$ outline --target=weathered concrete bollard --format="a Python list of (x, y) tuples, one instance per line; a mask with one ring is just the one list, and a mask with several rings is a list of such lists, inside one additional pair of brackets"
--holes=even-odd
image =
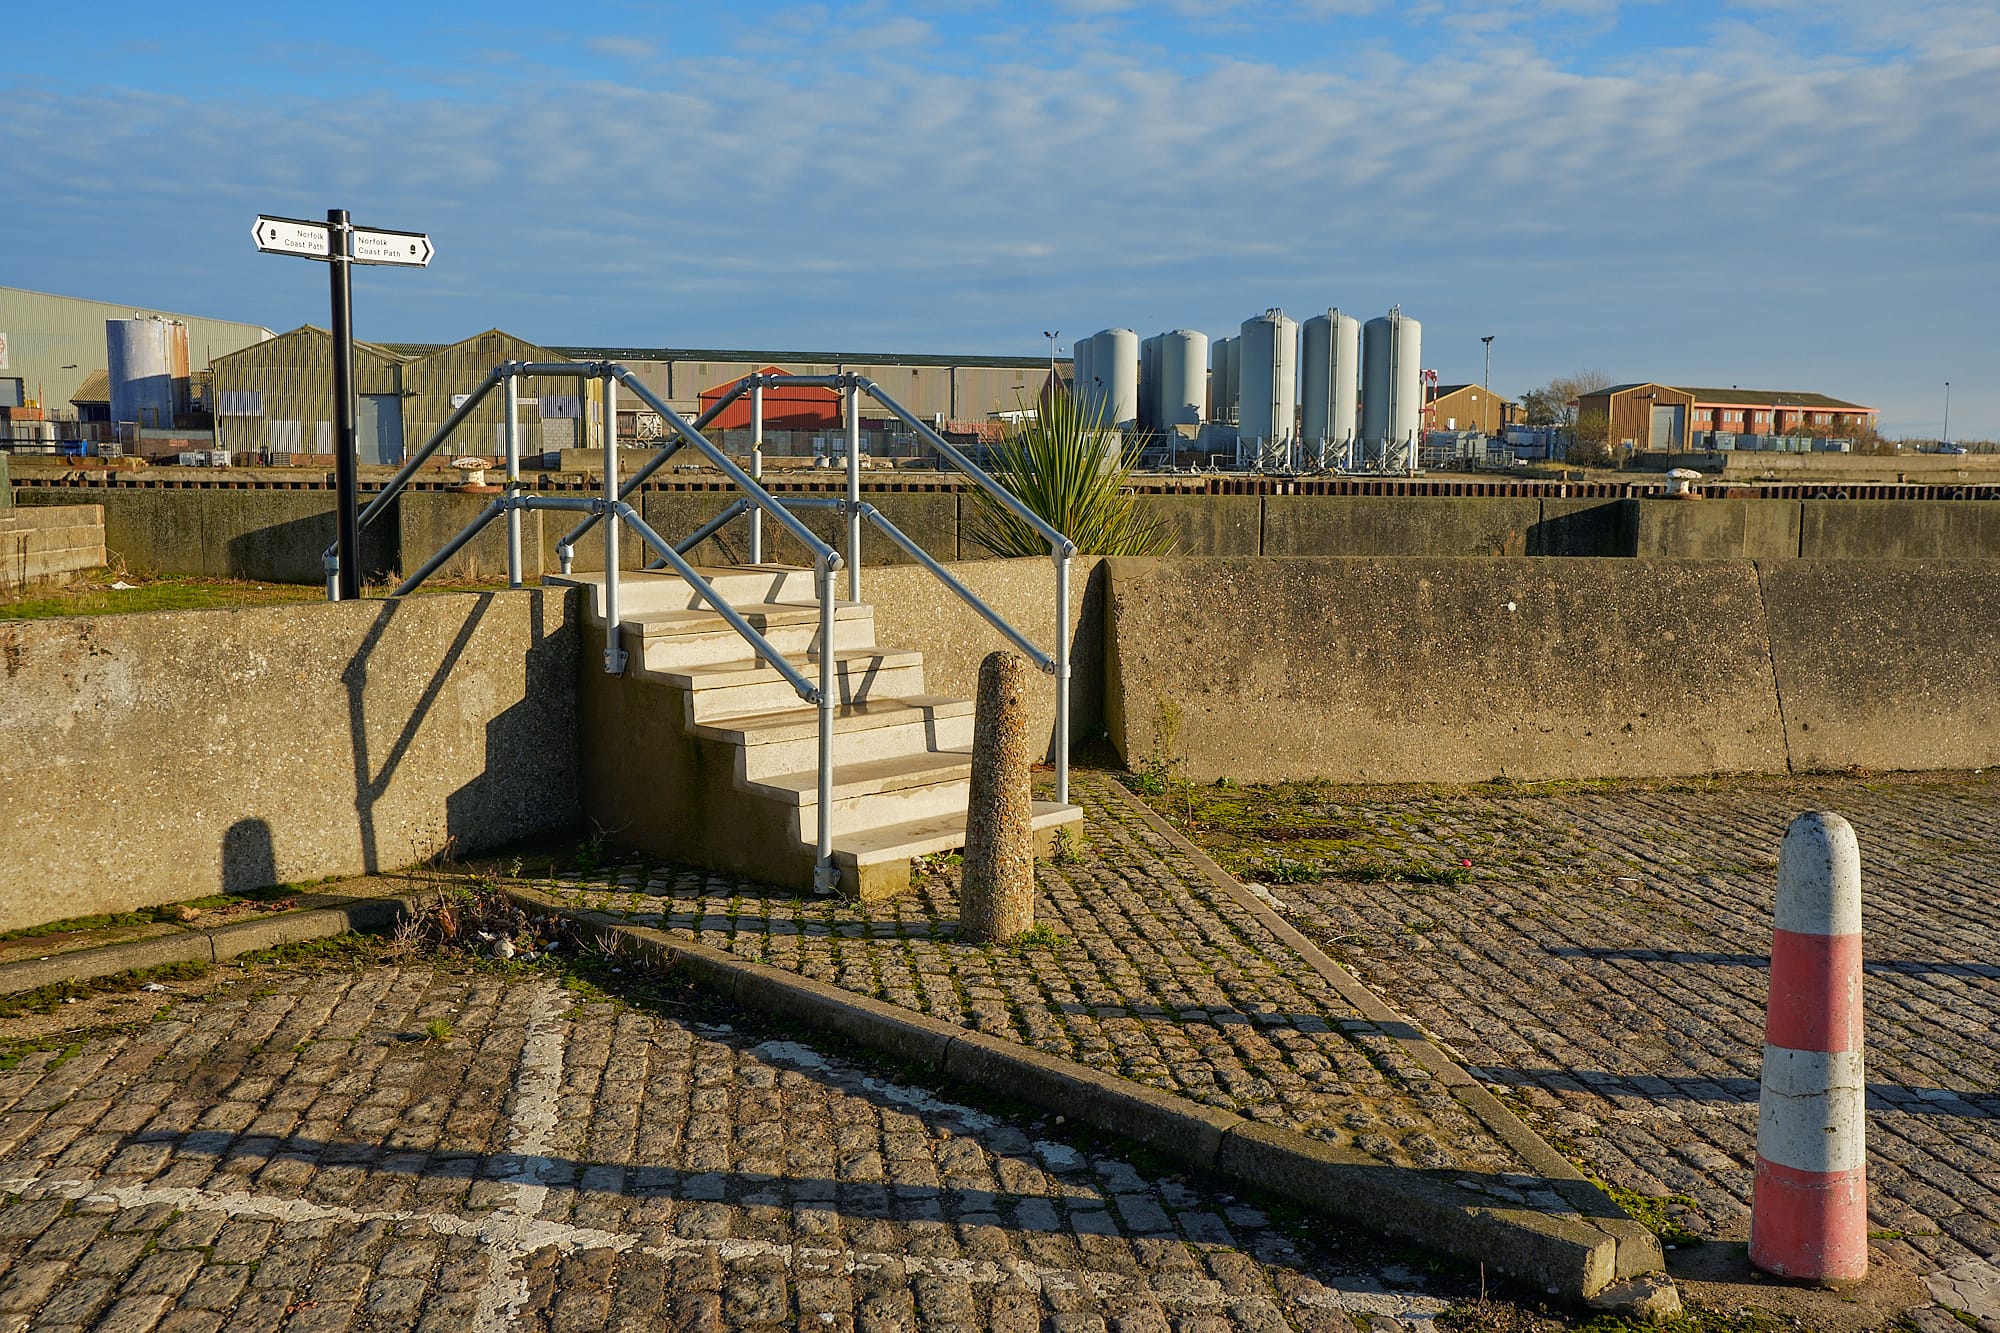
[(1868, 1269), (1862, 980), (1861, 887), (1857, 840), (1851, 826), (1838, 814), (1811, 811), (1793, 820), (1780, 847), (1749, 1253), (1755, 1267), (1782, 1277), (1830, 1285), (1860, 1281)]
[(975, 716), (970, 791), (963, 862), (959, 939), (982, 942), (1011, 940), (1034, 926), (1034, 857), (1031, 796), (1028, 695), (1032, 674), (1028, 662), (1012, 652), (1000, 651), (987, 655), (980, 668)]

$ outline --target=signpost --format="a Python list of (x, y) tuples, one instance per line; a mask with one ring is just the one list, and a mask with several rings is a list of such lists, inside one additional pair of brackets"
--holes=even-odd
[(426, 267), (435, 251), (425, 234), (352, 226), (346, 210), (329, 210), (326, 222), (258, 215), (252, 228), (257, 250), (316, 260), (329, 263), (333, 357), (332, 373), (337, 514), (338, 577), (335, 600), (354, 600), (360, 596), (359, 544), (356, 502), (356, 405), (354, 396), (351, 273), (352, 264)]

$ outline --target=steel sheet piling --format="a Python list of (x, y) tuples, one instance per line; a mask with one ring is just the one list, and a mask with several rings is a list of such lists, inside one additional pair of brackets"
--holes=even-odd
[(1809, 812), (1794, 819), (1785, 836), (1779, 858), (1749, 1255), (1756, 1268), (1787, 1278), (1829, 1286), (1858, 1282), (1868, 1270), (1862, 982), (1861, 883), (1857, 840), (1848, 821), (1831, 812)]

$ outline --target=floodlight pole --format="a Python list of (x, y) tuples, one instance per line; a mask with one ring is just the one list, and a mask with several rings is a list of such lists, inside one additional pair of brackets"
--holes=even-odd
[(1484, 398), (1481, 413), (1483, 418), (1491, 403), (1490, 381), (1491, 361), (1491, 345), (1496, 335), (1485, 335), (1481, 339), (1484, 346), (1485, 360), (1485, 367), (1483, 385)]

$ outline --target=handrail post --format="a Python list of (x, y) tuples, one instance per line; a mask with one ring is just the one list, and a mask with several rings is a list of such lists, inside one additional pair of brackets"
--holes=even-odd
[[(621, 645), (619, 598), (620, 517), (618, 511), (618, 464), (616, 430), (616, 384), (610, 373), (603, 373), (604, 434), (603, 523), (605, 534), (605, 604), (606, 633), (605, 670), (611, 675), (623, 675), (626, 665), (626, 654)], [(582, 414), (587, 432), (588, 418), (587, 403)]]
[(1055, 648), (1057, 697), (1055, 726), (1056, 800), (1059, 805), (1069, 805), (1069, 779), (1071, 680), (1069, 617), (1071, 555), (1066, 546), (1056, 551), (1056, 637)]
[(818, 713), (817, 824), (814, 887), (816, 894), (831, 895), (838, 887), (838, 870), (833, 861), (831, 824), (833, 796), (833, 726), (836, 695), (835, 612), (835, 585), (833, 565), (824, 555), (815, 562), (820, 604), (819, 684)]
[(507, 472), (506, 489), (510, 504), (506, 514), (509, 587), (517, 589), (522, 586), (522, 510), (513, 501), (518, 501), (520, 486), (520, 457), (518, 377), (510, 368), (506, 378), (505, 444)]
[[(763, 461), (762, 447), (764, 428), (764, 386), (760, 372), (751, 388), (752, 436), (750, 477), (761, 482)], [(753, 506), (750, 515), (749, 548), (749, 563), (760, 566), (763, 562), (763, 517), (761, 509)]]
[(860, 440), (861, 436), (858, 411), (860, 402), (858, 384), (851, 379), (845, 392), (847, 417), (847, 528), (848, 600), (857, 603), (861, 601)]

